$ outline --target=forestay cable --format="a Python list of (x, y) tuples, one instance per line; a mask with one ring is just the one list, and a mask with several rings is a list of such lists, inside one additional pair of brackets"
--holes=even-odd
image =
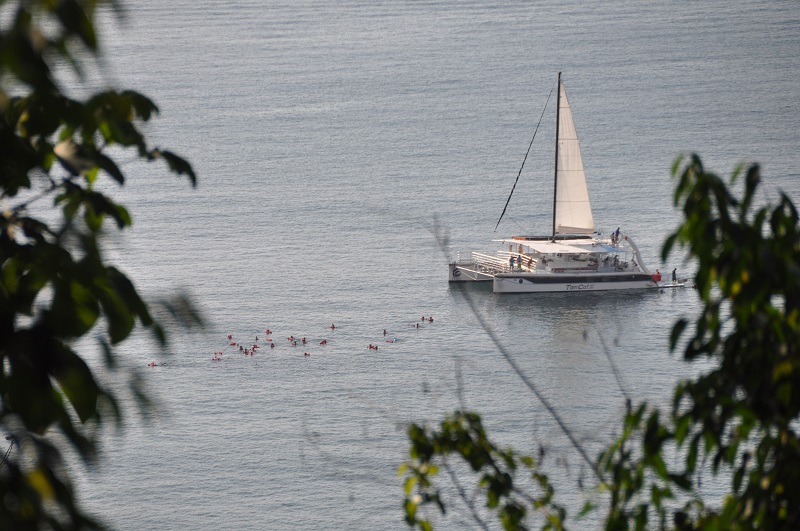
[(519, 179), (525, 163), (537, 133), (551, 96), (553, 89), (552, 87), (547, 99), (541, 115), (536, 127), (531, 141), (527, 150), (514, 184), (500, 217), (493, 232), (495, 233), (506, 211)]

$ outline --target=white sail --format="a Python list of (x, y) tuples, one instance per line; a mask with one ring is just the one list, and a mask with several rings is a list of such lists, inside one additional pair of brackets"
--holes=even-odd
[(555, 213), (555, 234), (591, 234), (596, 228), (593, 219), (579, 143), (574, 124), (571, 110), (563, 83), (560, 86), (558, 137), (558, 150), (557, 183)]

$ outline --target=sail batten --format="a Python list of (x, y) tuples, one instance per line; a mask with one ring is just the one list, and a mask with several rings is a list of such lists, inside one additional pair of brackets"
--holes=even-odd
[(592, 213), (578, 138), (566, 92), (562, 81), (559, 88), (558, 130), (556, 176), (556, 186), (554, 216), (554, 233), (559, 234), (590, 234), (595, 231), (595, 226)]

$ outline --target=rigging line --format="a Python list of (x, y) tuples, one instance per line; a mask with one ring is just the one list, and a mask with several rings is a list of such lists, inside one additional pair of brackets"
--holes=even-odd
[(535, 139), (536, 133), (537, 133), (551, 96), (553, 91), (552, 87), (547, 99), (541, 115), (536, 127), (531, 141), (524, 157), (514, 184), (500, 217), (493, 232), (495, 233), (506, 211), (519, 179), (528, 155)]
[(514, 218), (510, 216), (509, 215), (509, 220), (513, 222), (523, 233), (532, 232), (534, 231), (530, 230), (521, 224), (519, 221)]

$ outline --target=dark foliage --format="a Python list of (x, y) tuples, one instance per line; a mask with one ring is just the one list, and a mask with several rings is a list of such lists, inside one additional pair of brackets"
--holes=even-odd
[[(96, 460), (96, 432), (102, 421), (121, 419), (115, 398), (101, 383), (74, 347), (76, 341), (90, 333), (97, 337), (107, 368), (115, 368), (114, 346), (128, 337), (137, 324), (151, 330), (157, 342), (163, 344), (166, 335), (129, 279), (118, 269), (107, 262), (102, 250), (102, 235), (110, 223), (121, 231), (132, 224), (127, 209), (96, 189), (97, 179), (110, 178), (122, 187), (126, 178), (117, 163), (107, 154), (110, 146), (133, 149), (142, 160), (164, 160), (171, 171), (187, 175), (193, 185), (196, 177), (189, 163), (171, 152), (149, 147), (138, 126), (159, 112), (153, 101), (134, 91), (106, 90), (79, 101), (65, 95), (51, 65), (66, 64), (81, 76), (82, 63), (100, 54), (94, 24), (95, 9), (108, 2), (85, 0), (0, 2), (11, 15), (0, 26), (0, 267), (0, 426), (10, 445), (0, 466), (0, 529), (78, 529), (103, 527), (80, 510), (59, 450), (66, 441), (88, 464)], [(185, 299), (176, 299), (170, 309), (188, 324), (200, 322)], [(133, 388), (134, 395), (142, 397), (140, 388)]]

